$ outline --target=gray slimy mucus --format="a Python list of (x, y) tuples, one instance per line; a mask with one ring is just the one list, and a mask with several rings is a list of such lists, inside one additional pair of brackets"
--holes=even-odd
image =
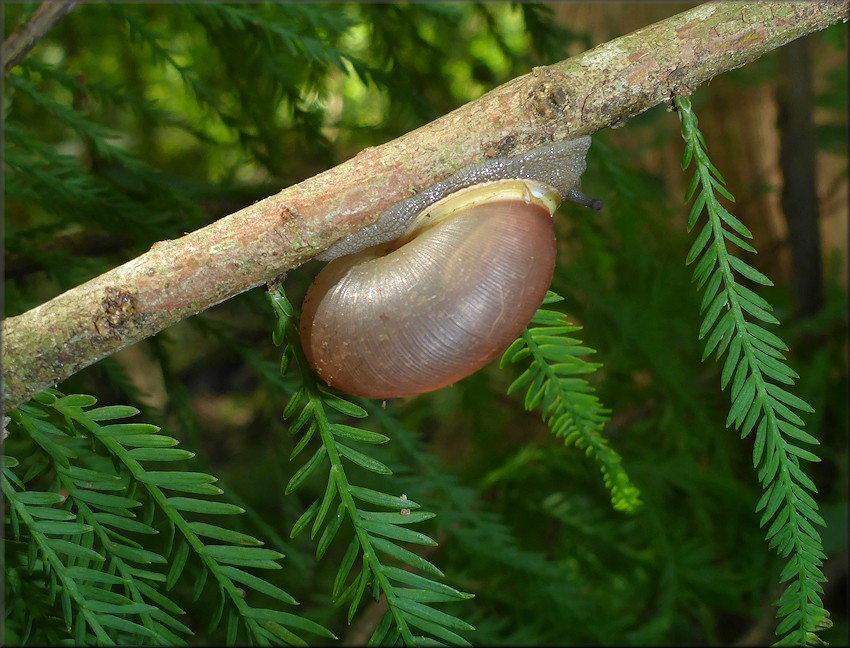
[(585, 158), (591, 143), (591, 138), (587, 136), (545, 145), (513, 157), (491, 159), (464, 168), (445, 179), (428, 187), (414, 196), (396, 203), (385, 210), (376, 222), (348, 236), (315, 257), (319, 260), (327, 261), (398, 239), (403, 235), (417, 216), (438, 201), (455, 192), (474, 185), (509, 179), (532, 180), (550, 186), (560, 194), (562, 200), (572, 201), (599, 210), (602, 202), (583, 195), (578, 189), (580, 177), (586, 168)]

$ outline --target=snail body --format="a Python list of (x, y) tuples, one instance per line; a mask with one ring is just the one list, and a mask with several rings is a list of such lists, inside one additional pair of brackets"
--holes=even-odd
[(598, 204), (577, 192), (590, 137), (541, 147), (521, 156), (491, 160), (465, 169), (385, 211), (376, 223), (335, 245), (318, 258), (335, 258), (318, 275), (302, 304), (301, 337), (306, 357), (321, 378), (331, 386), (356, 395), (374, 398), (407, 397), (442, 388), (470, 375), (501, 354), (526, 326), (544, 298), (554, 272), (556, 247), (552, 215), (563, 198), (592, 206)]

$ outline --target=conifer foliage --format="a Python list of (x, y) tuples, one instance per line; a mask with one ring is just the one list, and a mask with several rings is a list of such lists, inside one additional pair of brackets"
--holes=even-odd
[[(6, 575), (11, 609), (16, 612), (7, 619), (6, 635), (17, 643), (59, 643), (63, 635), (72, 637), (77, 645), (102, 644), (184, 645), (192, 630), (178, 618), (186, 613), (166, 594), (181, 577), (190, 556), (201, 563), (194, 584), (195, 600), (207, 586), (217, 588), (219, 602), (209, 622), (208, 632), (214, 632), (224, 619), (228, 644), (236, 643), (242, 627), (251, 641), (260, 645), (300, 642), (298, 634), (307, 631), (329, 639), (334, 635), (309, 619), (276, 609), (252, 607), (250, 591), (269, 596), (283, 605), (298, 605), (288, 593), (250, 572), (280, 568), (281, 553), (261, 547), (262, 541), (214, 523), (215, 517), (244, 513), (242, 507), (208, 498), (223, 494), (214, 477), (201, 472), (147, 469), (148, 462), (169, 465), (192, 458), (193, 453), (177, 448), (178, 441), (147, 423), (112, 423), (139, 413), (129, 405), (92, 408), (97, 399), (84, 395), (64, 395), (52, 389), (12, 412), (9, 433), (32, 439), (28, 468), (21, 478), (12, 470), (20, 465), (15, 457), (4, 455), (3, 495), (9, 503)], [(144, 536), (167, 534), (165, 549), (158, 553), (145, 547)], [(47, 477), (52, 488), (32, 491), (29, 483)], [(165, 518), (165, 529), (152, 526), (157, 511)]]
[(791, 581), (777, 602), (779, 646), (818, 643), (816, 632), (832, 626), (821, 600), (825, 578), (820, 568), (826, 558), (817, 525), (826, 525), (811, 494), (818, 492), (800, 462), (817, 462), (820, 458), (800, 444), (819, 445), (818, 439), (803, 430), (804, 422), (795, 411), (813, 413), (811, 406), (782, 386), (792, 386), (799, 375), (785, 364), (786, 345), (763, 325), (779, 324), (768, 302), (743, 284), (744, 279), (762, 286), (772, 286), (773, 282), (732, 252), (757, 252), (745, 239), (752, 239), (752, 233), (719, 202), (718, 194), (734, 203), (734, 198), (725, 187), (725, 180), (710, 160), (689, 99), (677, 96), (675, 102), (685, 142), (682, 169), (694, 162), (696, 169), (685, 198), (693, 201), (687, 225), (689, 232), (696, 226), (703, 212), (708, 216), (688, 254), (687, 265), (696, 262), (693, 278), (698, 289), (704, 290), (701, 308), (703, 319), (698, 338), (706, 338), (703, 360), (714, 354), (717, 361), (726, 355), (720, 380), (723, 389), (730, 385), (731, 407), (725, 423), (740, 430), (742, 440), (755, 431), (752, 460), (764, 493), (755, 510), (761, 513), (760, 526), (770, 525), (766, 534), (769, 545), (788, 561), (780, 577), (781, 582)]
[[(434, 579), (444, 577), (437, 567), (417, 553), (398, 545), (403, 543), (428, 547), (437, 545), (430, 537), (408, 527), (432, 518), (435, 514), (417, 510), (421, 507), (407, 497), (353, 485), (348, 476), (347, 463), (380, 475), (393, 475), (389, 467), (352, 444), (362, 447), (388, 442), (389, 438), (381, 434), (331, 421), (330, 413), (335, 412), (352, 418), (364, 418), (368, 413), (357, 405), (336, 395), (319, 385), (302, 352), (294, 310), (280, 287), (275, 285), (268, 294), (276, 316), (274, 342), (284, 345), (280, 371), (284, 374), (294, 357), (302, 382), (284, 409), (284, 417), (290, 419), (290, 434), (302, 434), (290, 457), (294, 460), (318, 433), (314, 452), (293, 475), (286, 488), (286, 494), (294, 492), (314, 473), (324, 472), (326, 483), (324, 494), (307, 508), (295, 524), (291, 533), (293, 539), (309, 527), (311, 538), (318, 536), (316, 558), (320, 560), (346, 521), (354, 531), (334, 580), (332, 595), (335, 605), (348, 605), (347, 620), (351, 622), (367, 591), (377, 600), (384, 595), (388, 608), (369, 643), (394, 645), (400, 640), (405, 646), (435, 639), (453, 645), (470, 645), (458, 632), (473, 630), (472, 626), (458, 618), (434, 608), (433, 603), (473, 598), (471, 594), (461, 592)], [(388, 561), (396, 562), (405, 568), (389, 565)]]
[[(640, 505), (639, 491), (631, 482), (622, 465), (621, 456), (609, 446), (601, 431), (610, 414), (593, 393), (593, 388), (581, 375), (593, 372), (602, 365), (584, 360), (582, 356), (596, 353), (593, 349), (582, 346), (580, 341), (569, 336), (582, 328), (568, 323), (562, 313), (542, 308), (537, 312), (526, 330), (505, 352), (501, 361), (502, 367), (530, 358), (530, 365), (508, 388), (509, 395), (527, 387), (524, 405), (529, 412), (540, 405), (543, 417), (553, 434), (564, 439), (565, 444), (573, 443), (599, 462), (606, 487), (610, 490), (614, 509), (633, 513)], [(562, 297), (550, 291), (543, 302), (543, 306), (561, 301)]]

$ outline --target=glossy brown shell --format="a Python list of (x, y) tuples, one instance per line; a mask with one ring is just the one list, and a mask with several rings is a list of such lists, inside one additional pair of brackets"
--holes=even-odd
[(542, 203), (513, 199), (472, 206), (421, 232), (397, 249), (391, 245), (338, 259), (327, 265), (307, 292), (302, 308), (301, 333), (306, 356), (321, 378), (332, 386), (349, 393), (374, 398), (407, 397), (442, 388), (468, 376), (499, 356), (527, 325), (544, 298), (553, 276), (556, 246), (551, 213)]

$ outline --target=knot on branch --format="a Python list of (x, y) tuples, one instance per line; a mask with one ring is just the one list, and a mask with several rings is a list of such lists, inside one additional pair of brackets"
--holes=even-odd
[(137, 299), (133, 292), (110, 286), (105, 289), (103, 298), (101, 302), (102, 312), (94, 318), (94, 327), (100, 335), (111, 337), (119, 337), (126, 333), (129, 327), (128, 322), (135, 314), (137, 310)]
[(538, 117), (539, 128), (552, 138), (552, 134), (570, 126), (568, 122), (581, 112), (577, 110), (582, 106), (583, 100), (576, 91), (572, 89), (575, 84), (571, 84), (571, 76), (554, 69), (550, 66), (534, 68), (530, 75), (530, 83), (526, 98), (527, 103), (526, 108), (527, 112)]

